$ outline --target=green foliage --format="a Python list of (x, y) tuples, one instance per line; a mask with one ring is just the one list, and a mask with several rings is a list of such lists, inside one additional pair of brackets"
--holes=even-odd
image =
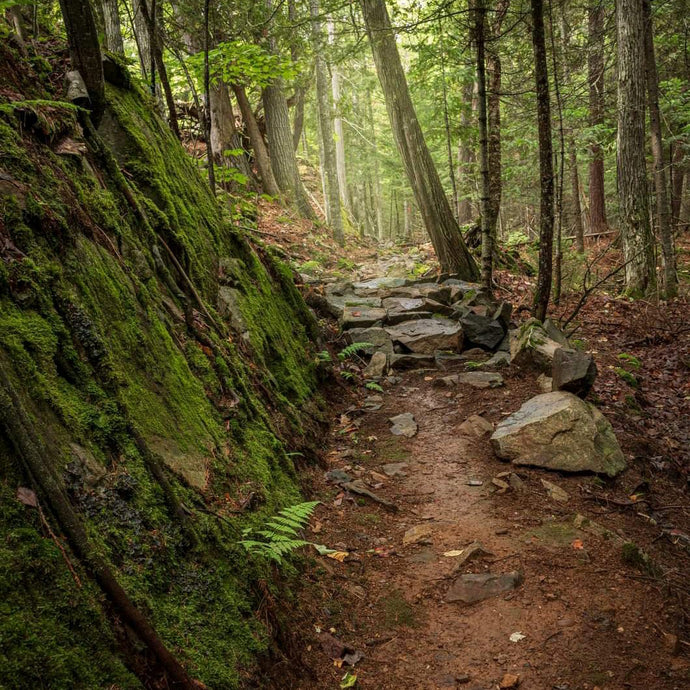
[(323, 362), (329, 362), (331, 361), (331, 357), (330, 353), (326, 350), (322, 350), (324, 351), (319, 351), (316, 356), (318, 361)]
[(639, 359), (633, 355), (626, 353), (621, 353), (617, 355), (619, 360), (633, 368), (637, 370), (641, 368), (641, 363)]
[(370, 381), (365, 384), (365, 388), (369, 390), (373, 390), (374, 391), (383, 393), (384, 391), (380, 384), (376, 383), (377, 382)]
[(356, 342), (347, 346), (341, 350), (338, 354), (338, 358), (343, 361), (356, 355), (361, 352), (362, 352), (371, 347), (373, 347), (373, 343), (363, 342)]
[(639, 382), (636, 376), (630, 372), (620, 367), (615, 367), (614, 372), (627, 384), (633, 388), (639, 388)]
[[(213, 83), (221, 80), (228, 84), (238, 84), (265, 87), (277, 78), (288, 80), (295, 78), (296, 70), (292, 61), (270, 53), (257, 44), (240, 40), (219, 42), (213, 49), (209, 50), (209, 63), (211, 67), (211, 79)], [(188, 63), (200, 81), (203, 74), (204, 64), (204, 55), (201, 51), (188, 58)]]
[[(259, 528), (248, 528), (243, 531), (244, 539), (238, 542), (249, 554), (273, 561), (279, 565), (283, 564), (285, 557), (296, 550), (311, 543), (299, 537), (300, 531), (304, 528), (320, 501), (310, 501), (287, 507), (269, 519)], [(262, 537), (261, 541), (256, 538), (250, 539), (251, 536)]]
[(343, 370), (340, 373), (341, 377), (349, 381), (354, 379), (354, 375), (351, 371)]

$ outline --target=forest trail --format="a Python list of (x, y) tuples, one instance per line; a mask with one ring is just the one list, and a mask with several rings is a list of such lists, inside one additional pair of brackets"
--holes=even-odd
[[(529, 688), (533, 689), (682, 688), (690, 681), (690, 663), (675, 654), (674, 624), (665, 588), (622, 558), (623, 542), (648, 543), (634, 515), (618, 512), (593, 499), (610, 485), (590, 474), (567, 475), (535, 468), (515, 467), (498, 459), (491, 450), (489, 430), (476, 421), (477, 414), (493, 426), (541, 391), (535, 373), (502, 368), (503, 386), (483, 389), (449, 383), (448, 377), (467, 370), (464, 363), (456, 360), (442, 369), (403, 371), (383, 385), (385, 393), (338, 391), (326, 469), (313, 474), (313, 494), (322, 501), (307, 538), (342, 552), (343, 562), (320, 556), (305, 576), (298, 616), (307, 671), (293, 688), (338, 688), (355, 674), (359, 688)], [(451, 600), (461, 574), (507, 575), (507, 590), (470, 605)], [(414, 436), (393, 435), (391, 417), (410, 412), (418, 428)], [(394, 509), (346, 488), (350, 480), (394, 505)], [(553, 498), (541, 480), (553, 483), (567, 494)], [(356, 662), (353, 668), (342, 657)]]

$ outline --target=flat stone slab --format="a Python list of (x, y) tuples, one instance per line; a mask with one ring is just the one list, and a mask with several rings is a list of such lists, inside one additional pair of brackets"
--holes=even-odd
[(386, 318), (386, 310), (382, 308), (378, 308), (361, 306), (345, 306), (341, 320), (341, 326), (344, 331), (353, 328), (365, 328), (373, 326), (380, 326)]
[(388, 419), (392, 424), (391, 433), (395, 435), (401, 435), (410, 438), (416, 435), (418, 427), (413, 415), (410, 413), (402, 413)]
[(325, 298), (327, 305), (328, 312), (335, 318), (342, 318), (345, 307), (372, 307), (376, 308), (381, 307), (381, 298), (377, 297), (363, 297), (355, 295), (351, 293), (345, 294), (326, 294)]
[(431, 354), (437, 350), (460, 351), (462, 344), (462, 328), (456, 323), (448, 319), (420, 319), (402, 323), (385, 329), (393, 341), (401, 344), (414, 353)]
[(451, 286), (430, 282), (425, 283), (418, 283), (404, 287), (398, 287), (391, 290), (391, 295), (396, 297), (411, 298), (428, 298), (444, 304), (449, 304), (452, 292)]
[(427, 368), (434, 368), (437, 363), (433, 354), (402, 353), (390, 355), (389, 364), (392, 369), (399, 370), (405, 370)]
[(394, 350), (392, 340), (383, 327), (370, 327), (368, 328), (352, 328), (347, 331), (346, 338), (349, 343), (371, 343), (371, 346), (362, 351), (366, 354), (371, 355), (377, 350), (380, 350), (388, 354), (392, 354)]
[(383, 473), (389, 477), (404, 476), (406, 475), (406, 471), (410, 465), (405, 462), (399, 462), (397, 463), (389, 463), (382, 466)]
[(478, 389), (495, 388), (500, 387), (504, 385), (504, 381), (501, 375), (495, 372), (477, 371), (463, 373), (457, 375), (457, 383), (471, 386)]
[(530, 465), (552, 470), (571, 472), (587, 471), (614, 476), (626, 468), (626, 462), (610, 423), (598, 409), (574, 395), (563, 390), (539, 395), (527, 401), (522, 407), (499, 424), (491, 438), (492, 447), (497, 456), (510, 461), (516, 465)]
[(407, 282), (406, 279), (397, 277), (380, 277), (364, 281), (356, 282), (352, 284), (353, 290), (358, 294), (366, 295), (384, 290), (388, 290), (405, 286)]
[(445, 598), (445, 602), (461, 602), (469, 605), (501, 594), (517, 588), (522, 582), (522, 575), (518, 570), (503, 574), (482, 573), (478, 574), (463, 574), (456, 579), (447, 592)]

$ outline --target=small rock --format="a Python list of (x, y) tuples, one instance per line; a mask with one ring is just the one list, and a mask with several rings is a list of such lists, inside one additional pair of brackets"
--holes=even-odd
[(525, 482), (515, 473), (509, 473), (509, 483), (512, 489), (517, 492), (523, 492), (526, 488)]
[(500, 690), (509, 690), (513, 688), (517, 688), (520, 684), (520, 679), (519, 675), (512, 674), (507, 672), (503, 677), (501, 681), (499, 686)]
[(434, 354), (407, 353), (390, 355), (390, 368), (397, 370), (405, 370), (425, 368), (434, 368), (436, 364)]
[(334, 469), (326, 473), (326, 479), (331, 482), (336, 483), (350, 482), (352, 477), (342, 470), (338, 469)]
[(385, 352), (381, 351), (377, 351), (373, 355), (370, 361), (363, 371), (363, 376), (368, 379), (379, 378), (383, 376), (387, 368), (387, 356)]
[(422, 523), (424, 524), (417, 525), (407, 530), (404, 535), (402, 542), (404, 546), (407, 546), (419, 543), (430, 538), (432, 534), (433, 530), (431, 525), (427, 523)]
[(483, 437), (484, 435), (493, 431), (493, 425), (483, 417), (479, 415), (471, 415), (459, 426), (459, 430), (462, 434), (479, 438)]
[(505, 328), (500, 322), (490, 317), (479, 315), (474, 313), (470, 313), (460, 319), (460, 322), (467, 341), (475, 345), (491, 350), (495, 349), (501, 342), (505, 335)]
[(345, 306), (343, 312), (340, 322), (343, 330), (354, 328), (364, 328), (381, 325), (386, 317), (386, 311), (382, 308), (358, 306)]
[(372, 355), (377, 349), (388, 354), (393, 354), (393, 343), (385, 330), (381, 327), (371, 327), (369, 328), (353, 328), (348, 330), (345, 334), (348, 343), (371, 343), (371, 346), (362, 351), (366, 354)]
[(458, 572), (464, 565), (474, 558), (493, 555), (491, 552), (484, 548), (481, 542), (475, 541), (463, 549), (459, 557), (454, 568), (454, 572)]
[(461, 349), (463, 334), (462, 328), (456, 322), (443, 318), (432, 318), (407, 321), (386, 329), (387, 332), (393, 341), (399, 343), (414, 353), (423, 354), (432, 354), (437, 350), (448, 350), (457, 352)]
[(495, 477), (491, 480), (493, 485), (499, 489), (497, 493), (502, 494), (507, 492), (510, 487), (509, 484), (501, 479)]
[(453, 387), (457, 385), (458, 381), (458, 376), (457, 374), (451, 375), (437, 378), (433, 381), (432, 385), (435, 387)]
[(477, 487), (481, 486), (483, 485), (483, 481), (478, 479), (469, 479), (467, 483), (468, 486)]
[(561, 503), (567, 503), (569, 499), (569, 494), (559, 486), (549, 481), (542, 479), (541, 482), (546, 490), (549, 497), (554, 500)]
[(458, 674), (460, 675), (456, 675), (455, 680), (457, 684), (466, 684), (470, 682), (471, 678), (468, 674)]
[(504, 385), (503, 377), (500, 374), (492, 372), (477, 371), (473, 371), (457, 375), (458, 383), (461, 384), (465, 384), (479, 389), (494, 388), (500, 387)]
[(391, 463), (387, 464), (382, 467), (384, 474), (390, 477), (402, 476), (406, 476), (405, 470), (407, 470), (409, 466), (407, 462), (401, 462), (397, 463)]
[(521, 573), (514, 571), (509, 573), (501, 574), (486, 573), (476, 574), (465, 574), (458, 577), (448, 591), (445, 598), (446, 602), (461, 602), (469, 605), (512, 590), (519, 586), (523, 579)]
[(388, 419), (393, 425), (390, 432), (395, 435), (401, 435), (410, 438), (416, 435), (418, 427), (413, 415), (410, 413), (402, 413)]
[(511, 362), (510, 353), (502, 351), (498, 351), (488, 360), (484, 364), (483, 362), (482, 368), (505, 368), (509, 366)]
[(578, 350), (562, 347), (555, 351), (552, 367), (552, 382), (553, 390), (565, 390), (573, 393), (583, 398), (588, 394), (597, 376), (597, 368), (592, 355)]
[(543, 323), (543, 327), (549, 338), (557, 342), (564, 347), (569, 347), (568, 341), (565, 335), (558, 327), (551, 318), (546, 318)]
[(535, 319), (530, 319), (521, 326), (516, 335), (511, 341), (511, 360), (514, 365), (519, 366), (533, 367), (545, 373), (550, 373), (555, 352), (561, 347), (560, 343), (550, 339), (540, 322)]
[(547, 393), (552, 392), (553, 388), (553, 378), (548, 376), (542, 372), (537, 379), (537, 384), (543, 393)]

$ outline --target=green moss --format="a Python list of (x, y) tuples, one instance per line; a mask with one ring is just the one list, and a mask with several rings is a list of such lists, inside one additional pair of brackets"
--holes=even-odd
[(615, 367), (614, 372), (627, 384), (633, 388), (639, 388), (639, 382), (637, 378), (630, 372), (620, 367)]
[[(265, 247), (252, 248), (231, 224), (196, 168), (140, 92), (107, 87), (111, 107), (101, 127), (150, 222), (144, 224), (122, 193), (122, 181), (90, 154), (89, 162), (56, 156), (47, 144), (59, 132), (72, 130), (76, 111), (36, 101), (37, 125), (24, 131), (28, 146), (16, 132), (16, 109), (0, 109), (0, 141), (4, 167), (27, 189), (7, 196), (0, 190), (0, 212), (16, 246), (27, 257), (0, 264), (0, 355), (7, 361), (45, 444), (55, 451), (55, 467), (96, 548), (105, 556), (126, 590), (151, 619), (162, 638), (200, 680), (213, 687), (237, 688), (256, 654), (268, 648), (270, 635), (253, 612), (258, 602), (255, 583), (270, 579), (264, 565), (250, 563), (235, 545), (244, 527), (299, 500), (298, 479), (289, 450), (306, 442), (307, 410), (317, 409), (313, 340), (318, 327), (293, 283), (291, 270)], [(53, 542), (42, 537), (36, 514), (14, 500), (15, 486), (28, 484), (18, 458), (0, 445), (0, 661), (0, 686), (14, 687), (12, 679), (25, 678), (31, 687), (135, 687), (139, 684), (124, 668), (103, 613), (97, 589), (79, 569), (86, 586), (78, 592)], [(249, 339), (223, 323), (216, 311), (220, 265), (229, 265)], [(192, 549), (186, 531), (136, 443), (139, 436), (162, 462), (174, 496), (184, 504), (201, 543)], [(82, 466), (69, 452), (70, 441), (88, 449), (108, 472), (96, 489), (88, 483)], [(202, 309), (161, 242), (166, 242), (205, 303)], [(17, 577), (33, 571), (50, 581), (39, 591), (37, 578), (19, 587)], [(251, 493), (253, 510), (237, 516), (231, 510)], [(44, 674), (40, 682), (26, 675), (25, 665)], [(205, 312), (222, 325), (216, 330)]]

